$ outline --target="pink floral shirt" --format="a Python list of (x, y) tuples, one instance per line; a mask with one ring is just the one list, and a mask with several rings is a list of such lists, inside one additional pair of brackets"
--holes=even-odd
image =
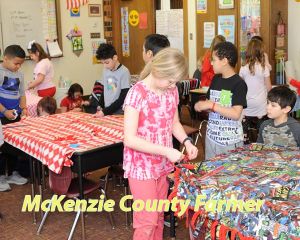
[[(136, 109), (139, 113), (139, 119), (138, 123), (137, 136), (153, 143), (168, 147), (172, 147), (172, 127), (175, 114), (179, 101), (177, 88), (168, 89), (164, 94), (158, 95), (147, 88), (143, 81), (137, 83), (130, 89), (124, 102), (124, 106), (130, 106)], [(169, 161), (166, 157), (159, 155), (140, 152), (124, 146), (124, 154), (123, 167), (125, 171), (124, 177), (126, 178), (131, 177), (139, 180), (156, 179), (171, 172), (173, 169), (173, 163)]]

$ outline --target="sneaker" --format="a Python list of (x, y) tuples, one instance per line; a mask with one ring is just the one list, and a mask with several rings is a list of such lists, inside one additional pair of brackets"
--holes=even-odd
[(10, 185), (8, 183), (5, 175), (1, 175), (0, 178), (0, 192), (9, 191), (11, 190)]
[(19, 185), (23, 185), (27, 183), (29, 181), (25, 178), (22, 177), (22, 175), (21, 177), (17, 171), (13, 171), (12, 176), (11, 174), (8, 178), (7, 176), (7, 183)]
[[(170, 228), (171, 227), (170, 218), (168, 217), (166, 218), (165, 216), (164, 224), (165, 226)], [(178, 223), (176, 217), (175, 218), (175, 227), (179, 226), (178, 225)]]

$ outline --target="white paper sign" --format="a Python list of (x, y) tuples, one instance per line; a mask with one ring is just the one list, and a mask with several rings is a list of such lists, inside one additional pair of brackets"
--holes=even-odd
[(204, 46), (202, 47), (206, 48), (210, 48), (211, 43), (213, 39), (215, 36), (215, 22), (204, 22)]

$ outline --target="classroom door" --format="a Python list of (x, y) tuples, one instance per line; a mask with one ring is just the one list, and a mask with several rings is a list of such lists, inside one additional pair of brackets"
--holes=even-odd
[[(113, 43), (116, 49), (121, 63), (125, 65), (129, 70), (131, 74), (139, 74), (145, 65), (142, 56), (142, 51), (143, 47), (144, 39), (147, 35), (155, 32), (155, 1), (151, 0), (134, 0), (128, 1), (116, 0), (112, 0), (112, 27)], [(129, 56), (124, 56), (122, 49), (122, 39), (121, 16), (121, 8), (126, 7), (128, 8), (128, 16), (132, 10), (136, 10), (140, 14), (147, 16), (147, 27), (142, 30), (140, 24), (137, 24), (137, 26), (133, 26), (128, 22), (129, 32), (129, 41), (128, 45), (129, 49)]]

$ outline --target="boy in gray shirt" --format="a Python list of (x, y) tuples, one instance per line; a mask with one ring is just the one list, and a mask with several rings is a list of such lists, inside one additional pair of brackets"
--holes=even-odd
[(122, 108), (125, 98), (130, 87), (130, 74), (128, 69), (118, 61), (118, 57), (115, 48), (111, 44), (101, 43), (96, 53), (97, 59), (104, 65), (103, 78), (102, 83), (104, 92), (101, 96), (100, 102), (102, 110), (96, 114), (101, 117), (106, 115), (119, 114), (123, 113)]
[(262, 123), (260, 128), (258, 137), (257, 142), (276, 146), (285, 147), (300, 147), (300, 123), (296, 120), (288, 115), (293, 108), (295, 104), (296, 100), (296, 95), (293, 91), (288, 88), (284, 86), (280, 86), (272, 89), (268, 94), (267, 115), (270, 119)]

